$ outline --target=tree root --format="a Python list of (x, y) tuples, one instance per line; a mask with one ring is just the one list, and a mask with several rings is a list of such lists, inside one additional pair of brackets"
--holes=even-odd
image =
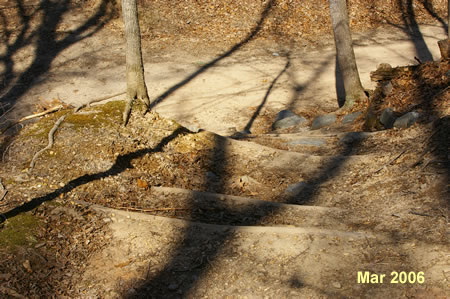
[(46, 115), (64, 108), (63, 105), (58, 105), (44, 111), (40, 113), (30, 115), (26, 116), (11, 124), (1, 132), (2, 134), (4, 133), (14, 126), (24, 121), (28, 120), (42, 116)]
[(123, 126), (126, 126), (128, 122), (131, 113), (131, 109), (132, 105), (134, 99), (133, 98), (127, 97), (126, 104), (123, 114)]
[(0, 179), (0, 201), (2, 201), (8, 192), (4, 186), (3, 185)]
[(121, 92), (107, 96), (102, 97), (94, 99), (88, 102), (89, 103), (82, 104), (76, 107), (73, 112), (75, 113), (82, 109), (83, 108), (87, 106), (89, 107), (92, 103), (100, 102), (117, 96), (125, 94), (127, 92)]
[(54, 135), (56, 131), (59, 126), (64, 120), (66, 118), (67, 114), (62, 116), (55, 122), (55, 123), (48, 135), (48, 145), (44, 148), (37, 152), (32, 159), (32, 161), (30, 163), (28, 172), (30, 175), (35, 165), (36, 159), (45, 151), (49, 149), (53, 146), (54, 140)]
[(142, 208), (126, 207), (120, 206), (118, 207), (112, 207), (110, 208), (121, 210), (129, 211), (148, 212), (167, 211), (173, 211), (186, 210), (190, 210), (187, 208), (156, 208), (148, 209)]

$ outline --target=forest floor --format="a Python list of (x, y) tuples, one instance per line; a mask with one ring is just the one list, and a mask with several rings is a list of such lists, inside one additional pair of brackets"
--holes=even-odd
[[(446, 36), (439, 25), (421, 26), (422, 37), (412, 40), (400, 29), (385, 28), (355, 34), (355, 48), (363, 84), (369, 89), (375, 89), (368, 76), (379, 64), (410, 65), (431, 56), (436, 62), (423, 63), (392, 79), (393, 90), (377, 108), (391, 107), (398, 113), (418, 110), (421, 119), (410, 128), (359, 133), (363, 118), (351, 125), (337, 125), (313, 131), (306, 127), (273, 131), (271, 126), (279, 110), (290, 109), (311, 121), (317, 116), (337, 110), (335, 60), (332, 42), (326, 37), (318, 43), (292, 47), (262, 38), (237, 49), (186, 41), (173, 45), (164, 40), (144, 42), (147, 81), (153, 104), (152, 110), (144, 115), (142, 104), (137, 103), (127, 128), (119, 125), (124, 104), (114, 96), (109, 102), (84, 108), (76, 113), (70, 108), (107, 95), (120, 93), (125, 89), (123, 39), (114, 28), (115, 23), (62, 51), (40, 81), (24, 93), (12, 114), (16, 118), (63, 102), (66, 108), (27, 125), (15, 136), (2, 136), (1, 187), (8, 191), (0, 202), (3, 221), (0, 230), (0, 295), (7, 297), (80, 297), (118, 298), (125, 297), (174, 298), (339, 298), (390, 297), (445, 298), (449, 291), (448, 213), (449, 70), (448, 62), (440, 62), (436, 41)], [(48, 133), (63, 114), (67, 116), (57, 130), (53, 147), (42, 154), (31, 168), (33, 155), (48, 144)], [(357, 283), (365, 271), (375, 274), (370, 283)], [(17, 65), (26, 70), (28, 60), (22, 59)], [(235, 134), (245, 128), (250, 128), (251, 134)]]

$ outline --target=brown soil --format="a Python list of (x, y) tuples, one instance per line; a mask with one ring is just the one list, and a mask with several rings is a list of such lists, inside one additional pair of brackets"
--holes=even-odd
[[(74, 112), (67, 108), (24, 127), (17, 136), (3, 138), (0, 180), (8, 193), (0, 202), (2, 222), (0, 230), (0, 295), (7, 297), (81, 297), (117, 298), (121, 297), (190, 298), (208, 297), (327, 298), (397, 297), (444, 298), (449, 293), (448, 252), (449, 91), (448, 62), (428, 62), (415, 67), (392, 80), (393, 92), (375, 104), (377, 113), (387, 105), (399, 113), (415, 110), (421, 113), (420, 121), (410, 128), (372, 132), (364, 139), (341, 141), (363, 124), (364, 118), (351, 127), (338, 125), (317, 131), (301, 130), (272, 132), (270, 126), (278, 110), (271, 107), (261, 111), (252, 128), (252, 134), (227, 138), (208, 131), (194, 132), (153, 111), (144, 114), (141, 104), (136, 105), (127, 128), (119, 125), (124, 103), (115, 101)], [(151, 6), (142, 21), (149, 48), (176, 53), (180, 42), (213, 55), (217, 49), (242, 40), (242, 34), (254, 25), (264, 5), (254, 1), (232, 2), (175, 1), (171, 7), (164, 1), (141, 2), (142, 7)], [(258, 42), (272, 44), (276, 41), (315, 43), (317, 35), (327, 32), (326, 1), (307, 2), (275, 1), (274, 8), (265, 22), (254, 47), (239, 55), (258, 55)], [(394, 23), (402, 20), (398, 4), (382, 0), (376, 9), (367, 5), (367, 1), (351, 1), (353, 30), (373, 29), (385, 21)], [(391, 271), (424, 272), (426, 283), (384, 284), (357, 284), (357, 271), (386, 274), (389, 281)], [(68, 115), (56, 132), (54, 146), (39, 157), (33, 170), (29, 166), (34, 154), (48, 143), (48, 132), (62, 114)], [(317, 138), (325, 141), (324, 146), (292, 145), (288, 142), (299, 138)], [(308, 118), (331, 110), (310, 111), (306, 105), (294, 109)], [(433, 19), (420, 4), (416, 11), (417, 21)], [(304, 184), (299, 194), (286, 193), (287, 187), (300, 182)], [(249, 119), (259, 107), (241, 111), (240, 118)], [(120, 20), (108, 23), (110, 32), (115, 32)], [(442, 15), (442, 7), (435, 5), (438, 14)], [(318, 11), (317, 16), (306, 13), (311, 10)], [(223, 22), (212, 26), (219, 17)]]

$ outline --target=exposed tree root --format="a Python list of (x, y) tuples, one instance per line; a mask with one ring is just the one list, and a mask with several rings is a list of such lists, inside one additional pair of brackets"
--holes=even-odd
[(48, 135), (48, 145), (44, 148), (37, 152), (32, 159), (32, 160), (29, 167), (28, 173), (31, 173), (35, 165), (36, 159), (45, 151), (49, 149), (53, 146), (54, 140), (54, 135), (56, 131), (59, 126), (64, 120), (66, 118), (67, 114), (62, 116), (55, 122), (55, 123)]
[(133, 98), (127, 97), (126, 101), (126, 105), (123, 114), (123, 125), (126, 126), (128, 122), (131, 112), (132, 102), (133, 104)]
[(0, 201), (2, 201), (4, 197), (5, 197), (8, 192), (4, 186), (3, 185), (0, 179)]
[(122, 92), (114, 94), (111, 95), (98, 98), (92, 100), (87, 103), (83, 104), (80, 105), (75, 108), (74, 109), (74, 113), (78, 112), (78, 111), (87, 106), (89, 107), (92, 103), (100, 102), (117, 96), (125, 94), (127, 92)]
[(44, 111), (40, 113), (30, 115), (26, 116), (11, 124), (1, 132), (2, 134), (4, 133), (14, 126), (24, 121), (28, 120), (42, 116), (46, 115), (59, 110), (63, 108), (63, 105), (58, 105)]

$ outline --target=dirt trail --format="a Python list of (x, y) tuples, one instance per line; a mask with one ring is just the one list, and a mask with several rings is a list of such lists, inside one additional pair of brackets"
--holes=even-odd
[[(227, 134), (235, 128), (239, 131), (247, 125), (253, 112), (249, 108), (261, 105), (268, 110), (278, 111), (287, 108), (294, 108), (298, 110), (333, 111), (337, 108), (336, 91), (335, 57), (334, 46), (331, 41), (321, 49), (297, 49), (281, 48), (275, 44), (256, 43), (246, 46), (203, 71), (201, 68), (218, 57), (228, 49), (209, 54), (206, 50), (196, 53), (173, 49), (168, 52), (156, 51), (144, 47), (144, 57), (147, 83), (152, 100), (165, 97), (154, 109), (164, 116), (175, 119), (184, 125), (195, 126), (221, 134)], [(81, 41), (62, 52), (53, 62), (52, 67), (39, 84), (30, 89), (20, 102), (27, 107), (20, 115), (31, 113), (30, 106), (37, 103), (39, 99), (50, 100), (56, 98), (75, 106), (93, 99), (119, 93), (125, 90), (124, 69), (124, 41), (115, 34), (105, 29)], [(380, 62), (389, 63), (393, 66), (416, 64), (414, 57), (421, 57), (423, 53), (432, 53), (434, 60), (439, 58), (438, 40), (445, 38), (446, 33), (438, 24), (419, 27), (428, 49), (421, 48), (418, 53), (414, 43), (401, 29), (387, 28), (375, 32), (354, 34), (356, 57), (363, 84), (367, 89), (373, 89), (374, 85), (370, 82), (369, 73), (375, 69)], [(270, 84), (274, 85), (268, 94)]]
[[(16, 270), (17, 276), (0, 273), (0, 294), (20, 295), (20, 285), (27, 284), (28, 295), (39, 294), (39, 287), (45, 288), (46, 293), (84, 298), (219, 298), (369, 298), (394, 297), (443, 298), (450, 292), (449, 283), (447, 175), (441, 149), (448, 132), (448, 118), (435, 123), (436, 116), (406, 130), (388, 130), (355, 136), (338, 126), (316, 131), (306, 130), (297, 133), (267, 132), (275, 113), (287, 107), (307, 117), (336, 110), (335, 58), (332, 43), (319, 49), (288, 49), (262, 43), (248, 46), (206, 68), (220, 53), (153, 52), (145, 48), (146, 76), (152, 100), (163, 97), (152, 111), (144, 115), (136, 108), (126, 128), (119, 125), (123, 103), (112, 102), (87, 108), (76, 114), (68, 110), (61, 111), (24, 128), (5, 153), (0, 174), (8, 193), (7, 203), (2, 204), (6, 228), (20, 215), (39, 216), (46, 233), (26, 239), (24, 254), (11, 255), (0, 251), (8, 262), (2, 271)], [(18, 113), (27, 113), (36, 100), (57, 98), (68, 104), (76, 105), (125, 90), (123, 41), (105, 30), (62, 51), (41, 83), (31, 88), (22, 98)], [(416, 51), (415, 44), (400, 30), (381, 30), (368, 34), (354, 34), (356, 54), (364, 87), (373, 88), (368, 75), (381, 62), (396, 65), (415, 64), (414, 56), (421, 58), (425, 50)], [(48, 132), (58, 117), (67, 112), (67, 117), (59, 129), (54, 147), (41, 157), (30, 174), (28, 165), (34, 153), (46, 144)], [(439, 57), (436, 41), (446, 36), (440, 26), (421, 26), (423, 36), (434, 59)], [(250, 128), (253, 134), (233, 138), (227, 137), (247, 126), (260, 105), (264, 107)], [(358, 272), (376, 274), (371, 283), (358, 283)], [(400, 283), (391, 283), (393, 272), (403, 272)], [(412, 167), (417, 160), (424, 160), (420, 167)], [(40, 280), (31, 283), (38, 271)]]

